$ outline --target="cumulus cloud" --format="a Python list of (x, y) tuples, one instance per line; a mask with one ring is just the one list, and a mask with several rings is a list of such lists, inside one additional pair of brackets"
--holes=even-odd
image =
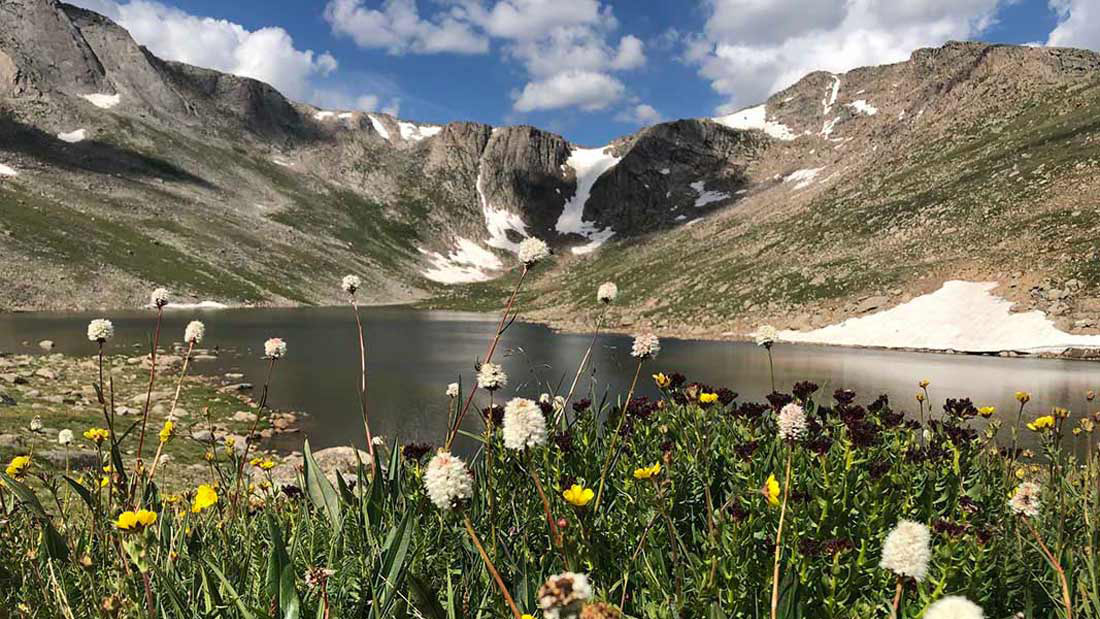
[(663, 116), (651, 105), (642, 103), (638, 103), (620, 112), (615, 116), (615, 120), (622, 122), (644, 126), (656, 124), (662, 122)]
[(489, 50), (488, 38), (475, 32), (470, 24), (449, 14), (442, 14), (431, 20), (421, 19), (415, 0), (386, 0), (380, 9), (370, 9), (365, 7), (362, 0), (330, 0), (324, 9), (324, 16), (335, 34), (349, 36), (359, 47), (384, 49), (393, 54), (414, 53), (427, 54), (447, 52), (469, 54), (479, 54)]
[(1050, 0), (1049, 5), (1059, 16), (1058, 24), (1048, 37), (1047, 45), (1055, 46), (1088, 48), (1095, 50), (1100, 49), (1100, 7), (1092, 0)]
[(594, 111), (604, 109), (622, 98), (625, 88), (623, 84), (616, 79), (603, 73), (584, 71), (568, 71), (563, 73), (559, 73), (543, 80), (527, 83), (515, 100), (514, 109), (520, 112), (526, 112), (573, 107), (578, 107), (586, 111)]
[[(742, 107), (764, 100), (769, 94), (788, 86), (813, 70), (841, 72), (860, 66), (904, 61), (915, 48), (940, 45), (949, 40), (973, 38), (992, 24), (999, 5), (1010, 0), (911, 0), (904, 2), (884, 2), (880, 0), (820, 0), (809, 3), (798, 0), (707, 0), (708, 16), (703, 34), (683, 37), (685, 59), (698, 65), (700, 75), (709, 80), (714, 90), (730, 99), (722, 109)], [(1089, 2), (1085, 0), (1052, 0), (1056, 2)]]

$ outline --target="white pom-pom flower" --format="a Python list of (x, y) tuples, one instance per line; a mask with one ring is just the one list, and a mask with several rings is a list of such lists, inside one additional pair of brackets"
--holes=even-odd
[(597, 298), (599, 302), (606, 304), (612, 303), (617, 297), (618, 293), (618, 289), (616, 284), (612, 282), (606, 282), (599, 286), (597, 293)]
[(538, 592), (538, 600), (545, 619), (561, 619), (575, 616), (581, 609), (583, 605), (592, 595), (592, 589), (585, 573), (564, 572), (550, 577), (540, 588)]
[(442, 510), (451, 510), (458, 502), (472, 497), (472, 477), (461, 459), (442, 449), (432, 457), (425, 470), (424, 477), (425, 488), (430, 499), (435, 506)]
[(265, 355), (267, 358), (278, 359), (285, 357), (287, 353), (287, 344), (280, 338), (269, 338), (264, 345)]
[(636, 358), (641, 359), (651, 359), (656, 357), (660, 350), (660, 343), (658, 338), (652, 334), (643, 334), (635, 337), (632, 348), (631, 355)]
[(507, 384), (507, 376), (501, 365), (488, 362), (482, 364), (478, 372), (477, 379), (479, 387), (491, 391), (499, 389)]
[(781, 439), (793, 441), (799, 440), (805, 437), (808, 431), (806, 415), (803, 407), (796, 403), (792, 402), (787, 404), (780, 410), (777, 421), (778, 429), (778, 433)]
[(758, 346), (769, 347), (778, 339), (778, 332), (772, 325), (763, 325), (758, 328), (755, 334), (755, 341)]
[(185, 343), (199, 345), (205, 337), (205, 325), (200, 321), (192, 321), (185, 327), (184, 339)]
[(358, 276), (349, 274), (345, 276), (342, 281), (342, 289), (349, 294), (355, 294), (361, 285), (361, 280)]
[(505, 447), (509, 449), (517, 450), (544, 445), (547, 439), (546, 421), (539, 406), (534, 401), (523, 398), (513, 398), (506, 405), (504, 410), (502, 434)]
[(980, 606), (961, 596), (947, 596), (933, 603), (923, 615), (923, 619), (983, 619), (984, 613)]
[(169, 293), (166, 288), (160, 287), (153, 290), (150, 296), (150, 305), (155, 308), (160, 309), (168, 305), (169, 299)]
[(527, 266), (531, 266), (542, 260), (546, 259), (550, 254), (549, 248), (545, 242), (537, 238), (529, 237), (520, 243), (517, 254), (520, 261)]
[(1010, 507), (1015, 514), (1033, 519), (1039, 515), (1041, 505), (1040, 501), (1041, 487), (1036, 482), (1024, 482), (1017, 487), (1012, 496), (1009, 502)]
[(926, 576), (931, 555), (930, 541), (931, 537), (928, 527), (920, 523), (906, 520), (901, 520), (897, 524), (884, 541), (880, 566), (901, 576), (905, 576), (921, 581)]
[(112, 322), (106, 319), (94, 319), (89, 324), (87, 330), (87, 336), (90, 341), (103, 343), (111, 339), (114, 334), (114, 328)]
[(61, 445), (68, 445), (72, 443), (74, 436), (73, 432), (69, 429), (62, 429), (58, 435), (58, 443)]
[(454, 398), (458, 397), (460, 388), (458, 382), (453, 382), (448, 385), (446, 391), (446, 395), (450, 398)]

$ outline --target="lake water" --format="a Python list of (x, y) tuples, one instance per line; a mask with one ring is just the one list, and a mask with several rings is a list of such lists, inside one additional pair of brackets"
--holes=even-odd
[[(166, 312), (162, 344), (181, 340), (185, 323), (196, 318), (207, 323), (206, 347), (221, 349), (218, 360), (197, 362), (196, 370), (205, 373), (243, 372), (259, 389), (266, 364), (261, 358), (264, 340), (279, 336), (288, 342), (289, 356), (276, 367), (270, 398), (273, 407), (310, 412), (302, 425), (314, 447), (364, 443), (357, 391), (359, 360), (354, 318), (349, 308), (296, 308), (284, 309), (178, 310)], [(1055, 405), (1069, 408), (1077, 418), (1086, 412), (1085, 391), (1100, 388), (1100, 365), (1081, 361), (1002, 358), (837, 348), (778, 343), (774, 350), (777, 387), (783, 392), (798, 380), (813, 380), (829, 393), (840, 387), (854, 389), (863, 405), (886, 393), (896, 409), (915, 414), (917, 381), (927, 377), (936, 411), (946, 397), (971, 397), (977, 406), (996, 405), (1000, 413), (1014, 419), (1016, 390), (1032, 392), (1028, 410), (1037, 415)], [(483, 356), (496, 325), (492, 315), (382, 307), (363, 309), (368, 351), (368, 399), (373, 431), (386, 437), (439, 443), (444, 431), (447, 411), (446, 385), (461, 378), (469, 386), (475, 360)], [(56, 352), (93, 355), (96, 347), (85, 338), (87, 321), (97, 317), (111, 318), (117, 330), (110, 349), (138, 354), (147, 348), (154, 324), (152, 311), (84, 313), (25, 313), (0, 315), (0, 351), (39, 353), (38, 340), (53, 339)], [(566, 392), (591, 336), (556, 333), (542, 326), (517, 322), (507, 331), (493, 360), (503, 363), (510, 380), (502, 396), (523, 395), (533, 397), (564, 382), (559, 392)], [(770, 387), (766, 352), (753, 344), (665, 339), (658, 359), (648, 362), (642, 374), (679, 371), (693, 381), (727, 387), (741, 394), (741, 399), (761, 400)], [(602, 335), (593, 354), (595, 376), (587, 375), (578, 391), (619, 394), (627, 390), (635, 365), (629, 354), (631, 337)], [(280, 446), (299, 449), (301, 435), (288, 435)], [(638, 393), (655, 396), (651, 379), (643, 379)]]

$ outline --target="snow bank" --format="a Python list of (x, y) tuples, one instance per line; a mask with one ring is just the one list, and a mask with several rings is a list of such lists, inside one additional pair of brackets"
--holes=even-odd
[(795, 139), (794, 133), (787, 127), (780, 123), (767, 120), (766, 103), (755, 107), (742, 110), (729, 115), (714, 118), (713, 120), (718, 123), (734, 129), (743, 129), (747, 130), (756, 129), (762, 130), (768, 135), (774, 138), (786, 141)]
[(878, 109), (863, 99), (860, 99), (848, 104), (847, 105), (857, 111), (866, 115), (876, 115)]
[(336, 116), (336, 112), (330, 111), (321, 110), (314, 113), (313, 117), (317, 120), (322, 121)]
[(18, 172), (13, 168), (4, 164), (0, 164), (0, 176), (17, 176)]
[(446, 256), (439, 253), (417, 248), (421, 253), (426, 255), (433, 267), (421, 272), (425, 277), (433, 281), (446, 284), (469, 283), (490, 280), (491, 276), (485, 272), (499, 270), (504, 267), (498, 257), (475, 242), (461, 237), (455, 237), (456, 248)]
[(562, 234), (578, 234), (589, 240), (588, 244), (573, 248), (574, 254), (588, 254), (615, 234), (612, 228), (599, 229), (591, 222), (583, 221), (584, 208), (595, 182), (601, 175), (615, 166), (622, 159), (607, 152), (607, 147), (592, 149), (574, 148), (565, 164), (574, 170), (576, 178), (576, 190), (573, 196), (566, 202), (554, 228)]
[(990, 293), (998, 284), (994, 282), (947, 281), (938, 291), (915, 298), (899, 306), (863, 317), (849, 319), (841, 323), (806, 332), (787, 330), (780, 333), (781, 340), (852, 346), (864, 346), (981, 352), (1017, 351), (1026, 352), (1060, 352), (1070, 347), (1100, 347), (1100, 336), (1073, 335), (1058, 330), (1042, 311), (1011, 313), (1013, 303)]
[(368, 114), (368, 118), (369, 118), (375, 131), (384, 139), (388, 141), (391, 139), (388, 131), (381, 120), (373, 114)]
[(705, 181), (697, 181), (689, 185), (698, 195), (694, 205), (696, 207), (701, 207), (711, 203), (727, 199), (730, 195), (722, 192), (705, 190)]
[(443, 127), (433, 126), (421, 126), (411, 123), (403, 121), (398, 121), (398, 125), (401, 137), (407, 141), (419, 141), (433, 136), (439, 133)]
[(823, 168), (813, 168), (809, 169), (800, 169), (784, 177), (783, 182), (795, 182), (793, 190), (800, 190), (812, 184), (818, 174)]
[(508, 238), (507, 231), (512, 230), (524, 237), (528, 236), (525, 224), (519, 215), (505, 209), (498, 209), (490, 206), (483, 190), (483, 179), (480, 170), (476, 183), (476, 188), (482, 208), (490, 238), (487, 242), (489, 246), (514, 252), (518, 251), (519, 243), (512, 241)]
[(58, 139), (65, 142), (72, 143), (80, 142), (86, 139), (86, 130), (82, 128), (69, 132), (62, 132), (57, 134)]
[(278, 158), (273, 158), (272, 161), (277, 165), (284, 167), (290, 167), (294, 164)]
[(354, 114), (351, 112), (343, 112), (339, 114), (338, 113), (338, 118), (345, 120), (353, 118)]
[(80, 96), (99, 108), (110, 109), (117, 105), (120, 101), (120, 94), (112, 94), (114, 95), (99, 93), (83, 95)]

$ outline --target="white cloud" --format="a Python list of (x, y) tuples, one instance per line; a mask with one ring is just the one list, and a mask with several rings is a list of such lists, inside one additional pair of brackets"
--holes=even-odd
[(392, 54), (414, 53), (427, 54), (447, 52), (469, 54), (478, 54), (488, 52), (488, 38), (475, 32), (470, 24), (449, 14), (442, 14), (431, 20), (421, 19), (416, 0), (386, 0), (380, 9), (369, 9), (363, 6), (363, 0), (330, 0), (324, 9), (324, 16), (335, 34), (349, 36), (361, 47), (385, 49)]
[(815, 70), (842, 72), (859, 66), (880, 64), (905, 60), (915, 48), (940, 45), (948, 40), (973, 38), (992, 24), (999, 5), (1011, 0), (909, 0), (902, 2), (871, 0), (708, 0), (709, 15), (703, 35), (685, 38), (684, 58), (699, 65), (700, 74), (711, 81), (712, 88), (731, 99), (724, 107), (739, 107), (758, 102)]
[(645, 126), (656, 124), (662, 122), (663, 117), (653, 106), (643, 103), (639, 103), (628, 108), (620, 112), (615, 116), (615, 120), (623, 122)]
[(1049, 5), (1059, 16), (1058, 24), (1048, 37), (1047, 45), (1055, 46), (1087, 48), (1100, 51), (1100, 8), (1094, 0), (1050, 0)]
[(494, 37), (513, 40), (530, 40), (540, 38), (555, 28), (594, 24), (602, 21), (614, 24), (614, 18), (594, 0), (500, 0), (486, 10), (480, 0), (457, 0), (458, 4), (470, 20), (477, 23)]
[(527, 83), (515, 101), (514, 107), (517, 111), (526, 112), (573, 107), (578, 107), (586, 111), (592, 111), (604, 109), (622, 98), (625, 88), (623, 84), (616, 79), (603, 73), (582, 71), (570, 71), (557, 74), (544, 80)]

